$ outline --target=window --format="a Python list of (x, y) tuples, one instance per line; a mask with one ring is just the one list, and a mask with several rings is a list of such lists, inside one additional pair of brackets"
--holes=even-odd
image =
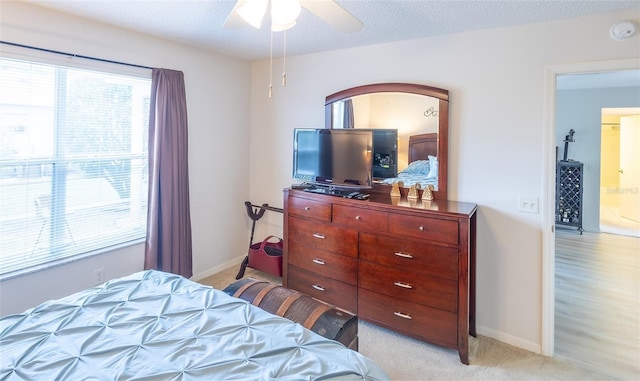
[(151, 80), (149, 72), (146, 78), (1, 57), (0, 62), (0, 276), (80, 255), (99, 252), (112, 247), (140, 241), (146, 233), (147, 187), (147, 138)]

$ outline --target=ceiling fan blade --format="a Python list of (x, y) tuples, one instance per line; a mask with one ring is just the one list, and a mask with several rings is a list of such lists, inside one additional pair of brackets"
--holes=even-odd
[(237, 0), (235, 5), (225, 21), (223, 25), (223, 29), (238, 29), (247, 26), (246, 21), (238, 14), (237, 10), (245, 4), (247, 0)]
[(313, 13), (325, 22), (333, 27), (338, 31), (348, 33), (357, 31), (361, 29), (363, 25), (361, 21), (356, 18), (333, 0), (325, 0), (321, 1), (315, 0), (300, 0), (301, 5)]

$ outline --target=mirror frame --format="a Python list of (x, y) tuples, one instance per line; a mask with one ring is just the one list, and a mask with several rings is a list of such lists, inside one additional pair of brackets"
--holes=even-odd
[[(325, 128), (331, 128), (332, 114), (332, 103), (356, 96), (374, 93), (392, 92), (399, 93), (409, 93), (437, 98), (439, 100), (438, 129), (438, 147), (437, 151), (438, 165), (438, 191), (433, 191), (434, 199), (447, 200), (448, 160), (448, 133), (449, 111), (449, 94), (448, 90), (438, 88), (424, 85), (405, 83), (380, 83), (376, 84), (364, 85), (343, 90), (330, 95), (325, 98)], [(391, 187), (390, 185), (378, 184), (374, 184), (374, 191), (389, 192)]]

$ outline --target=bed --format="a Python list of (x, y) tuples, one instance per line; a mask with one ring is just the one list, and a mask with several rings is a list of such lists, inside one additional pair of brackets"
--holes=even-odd
[(0, 318), (0, 379), (6, 380), (224, 380), (389, 380), (385, 372), (369, 359), (337, 342), (321, 336), (287, 319), (269, 313), (245, 301), (177, 275), (151, 270), (132, 274), (57, 300), (46, 302), (21, 314)]
[(409, 137), (408, 152), (408, 166), (399, 172), (397, 177), (384, 179), (380, 182), (384, 184), (393, 184), (401, 181), (405, 187), (409, 187), (415, 184), (420, 184), (421, 189), (425, 189), (428, 185), (433, 185), (437, 190), (438, 180), (438, 169), (437, 152), (438, 140), (437, 133), (430, 133), (426, 134), (413, 135)]

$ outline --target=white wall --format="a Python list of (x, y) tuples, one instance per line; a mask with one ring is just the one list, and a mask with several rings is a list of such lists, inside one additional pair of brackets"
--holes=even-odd
[(564, 139), (571, 129), (575, 129), (574, 142), (569, 143), (567, 159), (572, 159), (583, 163), (583, 228), (587, 231), (596, 232), (600, 231), (599, 227), (600, 209), (600, 173), (602, 121), (602, 108), (633, 107), (640, 107), (640, 87), (617, 88), (581, 89), (558, 90), (556, 94), (556, 143), (558, 147), (558, 158), (562, 160), (564, 153)]
[[(194, 278), (201, 278), (240, 261), (246, 253), (249, 222), (243, 204), (249, 195), (248, 159), (246, 148), (249, 136), (250, 63), (136, 33), (69, 16), (19, 2), (2, 2), (0, 35), (2, 40), (44, 48), (148, 66), (167, 68), (183, 71), (185, 75), (189, 129), (189, 166)], [(0, 315), (19, 312), (48, 299), (57, 298), (94, 285), (93, 269), (104, 268), (106, 279), (123, 276), (143, 269), (144, 244), (78, 261), (0, 282)]]
[[(537, 352), (541, 352), (542, 300), (542, 237), (543, 215), (520, 213), (516, 209), (518, 196), (537, 197), (542, 201), (545, 194), (545, 151), (544, 100), (545, 68), (552, 65), (640, 57), (638, 35), (627, 41), (612, 41), (608, 30), (614, 22), (639, 18), (636, 10), (554, 22), (451, 35), (287, 58), (287, 88), (274, 85), (273, 98), (267, 98), (269, 62), (254, 62), (251, 99), (251, 198), (256, 202), (282, 206), (282, 189), (291, 184), (291, 150), (293, 129), (297, 127), (324, 127), (324, 97), (340, 90), (365, 84), (387, 82), (412, 82), (448, 89), (450, 93), (449, 199), (478, 203), (477, 320), (479, 333)], [(281, 234), (282, 220), (274, 218), (259, 227), (256, 234), (260, 236), (262, 231)], [(274, 72), (279, 73), (282, 62), (278, 59), (274, 64)]]

